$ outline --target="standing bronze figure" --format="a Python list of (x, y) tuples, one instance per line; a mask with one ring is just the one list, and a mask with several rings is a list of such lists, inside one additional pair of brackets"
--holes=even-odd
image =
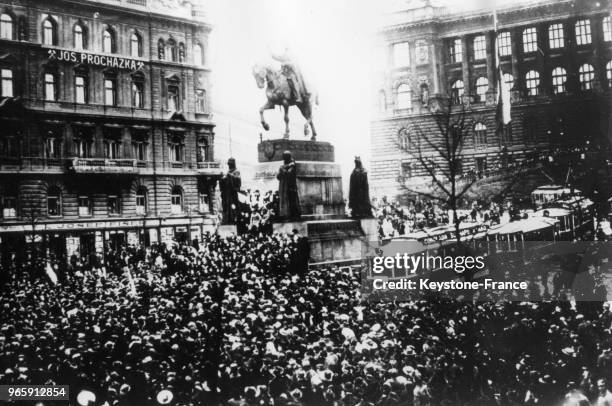
[(255, 65), (253, 68), (253, 75), (259, 88), (266, 88), (267, 102), (259, 109), (262, 126), (268, 132), (270, 128), (264, 117), (264, 111), (272, 109), (276, 106), (282, 106), (284, 110), (284, 115), (285, 129), (284, 138), (289, 138), (289, 117), (288, 112), (290, 106), (296, 106), (306, 120), (304, 127), (304, 136), (309, 135), (309, 126), (312, 131), (312, 135), (311, 140), (316, 141), (316, 131), (312, 120), (313, 106), (318, 103), (318, 97), (306, 84), (299, 68), (288, 54), (287, 50), (285, 53), (280, 55), (273, 55), (273, 58), (281, 63), (281, 70), (273, 67), (264, 65)]
[(236, 167), (236, 162), (234, 158), (229, 158), (227, 163), (228, 165), (228, 172), (220, 179), (220, 185), (222, 201), (223, 217), (223, 224), (236, 224), (238, 213), (239, 215), (239, 203), (238, 194), (241, 188), (241, 176)]
[(369, 193), (369, 185), (367, 176), (367, 172), (363, 166), (360, 157), (355, 157), (355, 167), (350, 177), (349, 202), (349, 207), (351, 210), (351, 214), (353, 218), (365, 218), (372, 217), (372, 210)]
[(296, 165), (289, 151), (285, 151), (283, 154), (283, 164), (279, 169), (277, 176), (279, 183), (279, 217), (283, 220), (287, 220), (298, 219), (301, 214), (300, 210), (296, 172)]

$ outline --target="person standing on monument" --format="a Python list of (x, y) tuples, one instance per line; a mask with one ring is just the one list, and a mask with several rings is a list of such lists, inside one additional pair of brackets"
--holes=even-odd
[(283, 220), (290, 220), (299, 218), (301, 214), (300, 211), (296, 172), (296, 164), (292, 157), (291, 152), (285, 151), (283, 154), (283, 164), (279, 169), (277, 176), (279, 183), (279, 188), (278, 192), (279, 198), (279, 217)]
[(237, 216), (239, 212), (239, 205), (238, 194), (241, 188), (241, 176), (236, 167), (236, 162), (234, 158), (229, 158), (227, 163), (228, 165), (228, 172), (224, 175), (220, 181), (220, 187), (222, 200), (223, 220), (223, 224), (236, 224)]
[(360, 157), (356, 156), (354, 161), (355, 163), (355, 167), (350, 177), (349, 200), (349, 206), (353, 218), (367, 218), (372, 217), (372, 210), (369, 193), (369, 185), (367, 176), (367, 172), (363, 166)]

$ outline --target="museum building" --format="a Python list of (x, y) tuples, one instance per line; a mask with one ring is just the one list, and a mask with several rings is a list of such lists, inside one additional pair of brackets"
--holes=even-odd
[(214, 136), (210, 104), (210, 73), (207, 51), (211, 27), (202, 8), (184, 1), (160, 0), (0, 0), (0, 206), (0, 245), (4, 260), (30, 252), (44, 252), (58, 258), (103, 254), (106, 248), (175, 240), (194, 242), (215, 220), (212, 198), (221, 169), (213, 154)]
[[(418, 157), (438, 159), (431, 144), (423, 137), (435, 137), (440, 131), (434, 118), (440, 108), (447, 108), (454, 123), (462, 116), (466, 135), (462, 139), (462, 158), (456, 165), (461, 173), (471, 172), (483, 177), (504, 168), (510, 163), (527, 165), (535, 155), (565, 148), (610, 148), (612, 78), (612, 25), (610, 13), (612, 6), (609, 0), (522, 0), (502, 3), (495, 11), (498, 23), (495, 27), (493, 6), (477, 9), (461, 8), (460, 3), (445, 8), (430, 0), (396, 1), (396, 7), (385, 14), (377, 34), (379, 54), (372, 99), (375, 113), (371, 125), (371, 180), (374, 195), (402, 196), (416, 184), (429, 176)], [(497, 125), (498, 75), (510, 88), (511, 120), (501, 131)]]

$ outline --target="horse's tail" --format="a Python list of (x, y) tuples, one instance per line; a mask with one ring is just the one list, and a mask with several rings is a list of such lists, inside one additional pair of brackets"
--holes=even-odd
[(315, 101), (314, 99), (315, 105), (317, 105), (318, 107), (319, 103), (319, 96), (317, 92), (315, 95)]

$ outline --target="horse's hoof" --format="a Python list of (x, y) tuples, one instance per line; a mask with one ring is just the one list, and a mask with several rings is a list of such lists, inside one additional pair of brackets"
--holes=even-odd
[(270, 128), (269, 124), (265, 123), (262, 123), (262, 125), (265, 131), (269, 131), (270, 129)]
[(317, 136), (313, 135), (310, 140), (312, 141), (316, 141), (316, 137)]

